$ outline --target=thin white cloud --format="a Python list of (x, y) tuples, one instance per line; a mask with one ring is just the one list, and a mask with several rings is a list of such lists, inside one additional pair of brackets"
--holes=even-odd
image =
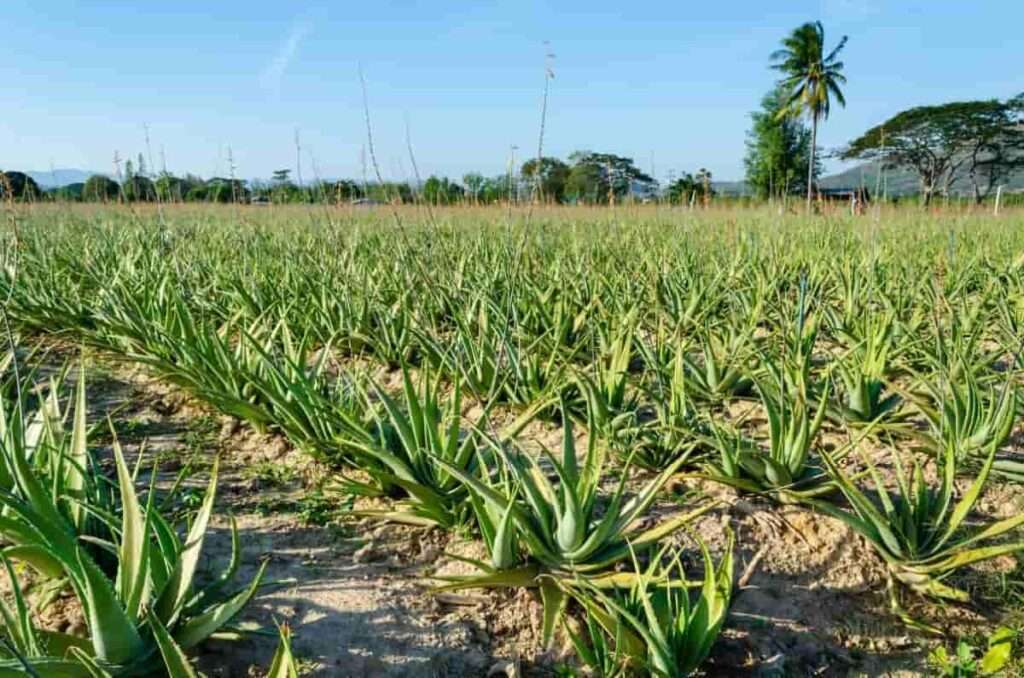
[(312, 29), (312, 23), (307, 19), (293, 21), (287, 35), (272, 59), (260, 74), (260, 81), (263, 88), (277, 95), (280, 91), (286, 71), (293, 60), (302, 42), (310, 33)]
[(821, 0), (822, 15), (826, 20), (858, 22), (866, 20), (878, 14), (881, 10), (880, 6), (873, 0)]

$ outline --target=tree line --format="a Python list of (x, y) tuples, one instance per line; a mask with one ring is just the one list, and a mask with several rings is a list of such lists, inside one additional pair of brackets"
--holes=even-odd
[(118, 179), (105, 175), (93, 175), (83, 182), (43, 191), (31, 177), (19, 172), (7, 172), (11, 191), (17, 199), (55, 199), (90, 202), (201, 202), (346, 203), (356, 201), (403, 203), (423, 201), (431, 204), (529, 202), (584, 204), (607, 204), (627, 200), (647, 201), (661, 198), (680, 203), (711, 193), (710, 172), (701, 168), (695, 176), (685, 172), (662, 193), (656, 180), (638, 167), (631, 158), (609, 153), (577, 151), (564, 160), (553, 157), (532, 158), (503, 175), (489, 176), (474, 172), (465, 174), (460, 181), (442, 176), (431, 176), (421, 183), (405, 182), (359, 182), (347, 179), (298, 183), (292, 180), (290, 169), (276, 170), (268, 181), (252, 181), (220, 177), (205, 179), (192, 175), (179, 177), (165, 171), (153, 176), (148, 175), (141, 155), (136, 162), (127, 161)]

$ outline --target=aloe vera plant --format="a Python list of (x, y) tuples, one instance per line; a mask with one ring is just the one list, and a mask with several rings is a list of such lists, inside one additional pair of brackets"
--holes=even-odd
[(660, 276), (655, 285), (657, 300), (675, 328), (684, 330), (700, 326), (706, 317), (713, 312), (724, 296), (725, 273), (721, 273), (709, 278), (698, 269), (696, 261), (688, 261), (686, 266)]
[[(913, 341), (908, 343), (905, 359), (910, 371), (920, 373), (936, 372), (943, 373), (956, 380), (968, 375), (977, 375), (990, 368), (1003, 351), (1001, 345), (997, 348), (986, 345), (986, 324), (979, 315), (982, 309), (989, 304), (975, 300), (968, 307), (956, 309), (945, 318), (932, 317), (930, 331), (923, 332)], [(948, 307), (950, 299), (930, 286), (924, 287), (927, 308)]]
[(792, 325), (780, 330), (782, 349), (781, 361), (784, 388), (795, 398), (806, 397), (810, 392), (815, 351), (820, 331), (821, 322), (820, 315), (812, 310), (811, 305), (817, 301), (817, 286), (812, 287), (808, 273), (804, 270), (799, 276), (796, 304)]
[(1005, 443), (1011, 432), (1017, 417), (1018, 390), (1011, 377), (1004, 378), (1002, 389), (986, 392), (973, 374), (964, 374), (961, 380), (955, 382), (949, 379), (942, 379), (938, 384), (931, 380), (924, 382), (930, 398), (916, 398), (916, 405), (925, 416), (931, 426), (932, 436), (926, 440), (938, 453), (950, 446), (964, 456), (974, 455), (991, 447), (997, 448)]
[(640, 653), (638, 648), (630, 648), (633, 652), (626, 651), (631, 642), (638, 647), (640, 642), (620, 619), (610, 617), (605, 623), (613, 629), (607, 633), (596, 618), (597, 614), (585, 614), (583, 620), (577, 628), (565, 615), (564, 629), (569, 638), (577, 658), (588, 674), (601, 678), (624, 678), (638, 674), (641, 663), (638, 657)]
[[(40, 629), (34, 624), (10, 563), (3, 559), (12, 585), (15, 607), (13, 611), (0, 600), (0, 613), (3, 617), (7, 636), (4, 650), (0, 648), (0, 661), (6, 660), (7, 667), (0, 663), (0, 677), (31, 676), (39, 678), (111, 678), (115, 676), (89, 654), (90, 646), (88, 640), (64, 633)], [(162, 659), (161, 668), (172, 678), (197, 678), (200, 674), (192, 667), (187, 658), (158, 619), (150, 615), (149, 622)], [(280, 625), (279, 630), (279, 643), (266, 674), (268, 678), (299, 678), (299, 664), (291, 648), (292, 633), (288, 625)], [(149, 674), (158, 672), (155, 664), (150, 666)]]
[(540, 283), (530, 280), (523, 286), (521, 294), (516, 295), (514, 312), (517, 325), (534, 337), (542, 337), (548, 349), (558, 349), (574, 354), (582, 350), (584, 335), (583, 331), (591, 311), (592, 303), (567, 294), (563, 286), (552, 282)]
[(573, 382), (583, 397), (579, 409), (581, 418), (586, 417), (588, 424), (593, 430), (612, 434), (635, 418), (638, 405), (636, 395), (630, 390), (629, 371), (634, 355), (634, 337), (637, 321), (637, 309), (633, 308), (622, 321), (621, 326), (609, 329), (603, 333), (593, 376), (578, 371)]
[(796, 501), (829, 490), (823, 483), (826, 478), (824, 472), (815, 469), (811, 462), (811, 452), (825, 416), (829, 390), (827, 385), (823, 388), (816, 410), (812, 413), (808, 402), (802, 398), (791, 402), (783, 389), (785, 381), (781, 369), (774, 371), (775, 380), (774, 387), (763, 382), (758, 383), (757, 388), (768, 423), (768, 444), (766, 448), (738, 431), (719, 424), (713, 424), (710, 442), (719, 454), (716, 460), (713, 454), (706, 465), (709, 478), (748, 492), (769, 493), (784, 502)]
[(454, 527), (465, 522), (470, 515), (466, 489), (459, 479), (438, 463), (443, 462), (464, 472), (472, 473), (485, 446), (483, 428), (488, 412), (484, 409), (475, 425), (465, 432), (462, 426), (462, 391), (457, 382), (447, 402), (442, 402), (442, 373), (425, 374), (418, 386), (403, 364), (402, 405), (379, 386), (374, 385), (373, 395), (365, 394), (368, 401), (377, 400), (382, 411), (373, 415), (369, 430), (342, 437), (339, 443), (347, 451), (363, 461), (363, 467), (383, 492), (396, 487), (405, 497), (392, 508), (361, 513), (383, 519), (413, 524)]
[(414, 331), (415, 327), (409, 302), (400, 297), (390, 304), (384, 303), (369, 308), (369, 326), (365, 332), (355, 335), (355, 339), (388, 366), (393, 368), (416, 361), (419, 349), (418, 343)]
[(679, 350), (673, 359), (671, 372), (667, 375), (657, 370), (655, 383), (645, 390), (653, 411), (653, 417), (643, 421), (634, 420), (632, 426), (624, 427), (618, 434), (623, 456), (636, 465), (652, 471), (659, 471), (682, 457), (686, 466), (698, 463), (708, 448), (706, 441), (710, 435), (709, 423), (701, 415), (688, 390), (688, 379), (683, 352)]
[(1000, 520), (981, 523), (966, 522), (989, 480), (995, 458), (995, 447), (990, 447), (980, 470), (967, 490), (955, 501), (958, 452), (952, 444), (946, 444), (937, 484), (931, 483), (916, 458), (910, 464), (910, 474), (904, 469), (905, 461), (893, 452), (896, 475), (896, 497), (890, 496), (876, 467), (868, 458), (864, 461), (875, 488), (873, 500), (826, 453), (823, 457), (831, 476), (850, 504), (849, 510), (823, 501), (813, 502), (820, 510), (842, 521), (864, 537), (886, 564), (890, 585), (890, 597), (893, 609), (910, 621), (899, 604), (897, 584), (930, 598), (967, 602), (970, 594), (946, 582), (957, 571), (971, 564), (1024, 550), (1024, 541), (1004, 541), (1017, 535), (1018, 528), (1024, 524), (1024, 513)]
[(599, 647), (605, 648), (610, 645), (614, 652), (609, 662), (607, 650), (603, 653), (611, 675), (626, 675), (627, 671), (668, 678), (690, 676), (698, 670), (709, 654), (724, 625), (731, 602), (733, 582), (733, 541), (731, 533), (724, 554), (716, 567), (705, 543), (699, 542), (704, 568), (703, 578), (696, 595), (692, 594), (689, 585), (679, 585), (688, 581), (681, 551), (663, 547), (643, 570), (634, 562), (635, 574), (631, 586), (623, 590), (602, 590), (583, 582), (569, 590), (581, 603), (590, 625), (601, 625), (605, 636)]
[(613, 566), (629, 558), (631, 551), (649, 549), (714, 506), (712, 502), (666, 519), (652, 527), (640, 529), (639, 522), (661, 488), (683, 463), (681, 458), (647, 483), (636, 495), (626, 498), (627, 467), (615, 490), (606, 497), (599, 491), (607, 455), (591, 435), (582, 465), (578, 461), (572, 423), (563, 400), (563, 443), (560, 457), (546, 452), (546, 457), (559, 482), (553, 484), (543, 466), (533, 458), (498, 444), (493, 445), (501, 467), (492, 475), (473, 475), (443, 460), (437, 463), (461, 482), (474, 497), (475, 510), (491, 554), (491, 562), (471, 561), (482, 574), (441, 578), (449, 589), (484, 587), (539, 586), (545, 599), (544, 639), (549, 640), (566, 599), (558, 582), (582, 574), (601, 586), (626, 586), (632, 575), (612, 571)]
[(498, 314), (485, 301), (478, 301), (470, 307), (478, 309), (474, 318), (468, 319), (463, 316), (472, 312), (468, 310), (456, 316), (454, 328), (450, 335), (435, 336), (425, 335), (419, 340), (429, 361), (449, 374), (468, 392), (482, 399), (495, 400), (504, 398), (507, 394), (505, 385), (509, 373), (503, 368), (504, 357), (501, 333), (490, 316)]
[[(504, 383), (507, 398), (509, 402), (521, 408), (528, 408), (540, 402), (549, 402), (553, 396), (562, 392), (566, 384), (567, 366), (573, 356), (561, 350), (551, 342), (545, 340), (545, 336), (538, 337), (528, 342), (521, 338), (512, 336), (511, 331), (503, 334), (501, 351), (507, 364), (508, 376)], [(557, 407), (551, 407), (552, 412), (557, 413)], [(546, 414), (547, 410), (541, 410), (540, 414)]]
[[(0, 535), (10, 544), (2, 550), (5, 558), (27, 564), (44, 578), (66, 581), (83, 607), (89, 637), (50, 636), (46, 645), (32, 644), (33, 633), (22, 618), (17, 624), (22, 638), (13, 644), (32, 656), (17, 656), (0, 662), (0, 669), (23, 669), (27, 660), (40, 676), (89, 675), (134, 676), (150, 673), (155, 657), (163, 656), (172, 675), (189, 675), (174, 668), (182, 662), (183, 650), (196, 646), (224, 626), (247, 604), (261, 583), (263, 568), (249, 585), (237, 590), (228, 590), (239, 566), (239, 542), (234, 530), (232, 560), (219, 578), (204, 588), (196, 588), (194, 580), (213, 509), (217, 476), (216, 462), (203, 502), (184, 540), (157, 508), (155, 488), (151, 486), (144, 502), (135, 491), (135, 479), (115, 439), (114, 450), (116, 481), (101, 477), (86, 444), (84, 379), (80, 378), (75, 398), (73, 431), (69, 436), (56, 429), (64, 418), (52, 410), (38, 420), (44, 431), (24, 437), (5, 436), (3, 454), (11, 485), (0, 496), (3, 512)], [(85, 515), (95, 518), (105, 529), (104, 537), (83, 533)], [(28, 397), (23, 393), (4, 423), (10, 431), (11, 421), (19, 416)], [(108, 485), (116, 496), (112, 504), (90, 502)], [(65, 460), (63, 464), (39, 463), (40, 458)], [(43, 399), (45, 409), (53, 400)], [(81, 672), (83, 665), (94, 673)]]
[(496, 445), (495, 450), (515, 483), (511, 495), (446, 461), (437, 462), (500, 515), (508, 514), (516, 530), (505, 538), (520, 538), (528, 555), (545, 570), (555, 572), (592, 572), (602, 570), (628, 557), (630, 548), (644, 548), (683, 526), (696, 516), (694, 512), (674, 517), (644, 531), (638, 531), (636, 523), (653, 501), (657, 493), (683, 463), (679, 459), (652, 479), (633, 498), (626, 498), (627, 469), (623, 471), (616, 489), (606, 498), (599, 491), (607, 455), (593, 436), (588, 437), (587, 449), (581, 466), (577, 458), (573, 423), (567, 418), (563, 426), (562, 449), (559, 457), (546, 451), (546, 457), (558, 480), (557, 484), (552, 483), (540, 462), (525, 454)]
[(838, 409), (838, 414), (841, 419), (855, 425), (884, 420), (894, 422), (904, 418), (899, 411), (902, 402), (899, 393), (887, 392), (887, 381), (890, 371), (890, 353), (893, 349), (895, 320), (890, 316), (877, 321), (872, 320), (866, 321), (862, 339), (858, 340), (847, 353), (835, 360), (835, 371), (839, 376), (845, 400)]
[(753, 381), (749, 378), (750, 364), (754, 355), (754, 327), (746, 327), (738, 329), (730, 325), (723, 333), (707, 330), (701, 337), (701, 350), (699, 359), (684, 355), (692, 398), (715, 404), (734, 398), (747, 395), (753, 387)]

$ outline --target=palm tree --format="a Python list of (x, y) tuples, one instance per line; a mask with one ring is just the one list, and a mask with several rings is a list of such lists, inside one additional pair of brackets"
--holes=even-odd
[(780, 84), (789, 92), (785, 104), (779, 112), (779, 117), (798, 116), (805, 113), (811, 118), (812, 130), (807, 186), (807, 208), (810, 212), (813, 190), (817, 129), (819, 120), (828, 118), (832, 96), (840, 105), (845, 107), (845, 99), (839, 85), (847, 82), (842, 73), (844, 63), (836, 59), (848, 40), (844, 35), (838, 44), (825, 58), (824, 53), (825, 34), (821, 22), (808, 22), (795, 29), (782, 41), (783, 47), (772, 54), (773, 68), (784, 74)]

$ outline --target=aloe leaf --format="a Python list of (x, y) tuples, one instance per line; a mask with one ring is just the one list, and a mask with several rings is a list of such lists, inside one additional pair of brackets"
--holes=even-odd
[[(995, 457), (996, 448), (992, 445), (981, 469), (970, 487), (955, 507), (948, 523), (947, 528), (936, 545), (937, 550), (946, 544), (963, 522), (980, 497), (993, 465)], [(946, 465), (951, 465), (953, 460), (948, 460)]]
[(173, 624), (190, 592), (194, 575), (200, 558), (203, 542), (207, 531), (216, 493), (219, 459), (214, 459), (211, 476), (203, 503), (197, 514), (172, 572), (155, 605), (155, 611), (162, 623)]
[(73, 647), (92, 655), (96, 654), (89, 638), (62, 632), (52, 631), (37, 628), (36, 633), (42, 646), (46, 648), (47, 653), (56, 656), (66, 656)]
[[(34, 657), (27, 665), (41, 678), (110, 678), (110, 674), (105, 671), (101, 673), (94, 672), (81, 663), (72, 660), (55, 657)], [(0, 678), (24, 678), (33, 675), (25, 669), (26, 663), (18, 659), (0, 660)]]
[(511, 568), (516, 560), (514, 545), (515, 533), (515, 524), (513, 518), (514, 496), (505, 509), (495, 531), (491, 551), (491, 563), (496, 570), (505, 570)]
[(83, 552), (79, 550), (78, 559), (79, 571), (81, 579), (82, 601), (97, 658), (113, 664), (127, 663), (136, 658), (144, 649), (144, 644), (132, 619), (124, 610), (116, 597), (113, 587), (92, 560)]
[(956, 552), (943, 558), (933, 560), (920, 564), (912, 564), (907, 566), (908, 570), (925, 574), (940, 574), (951, 572), (964, 566), (1005, 555), (1024, 551), (1024, 541), (1006, 544), (1002, 544)]
[(539, 585), (543, 607), (542, 644), (546, 649), (551, 646), (555, 629), (558, 621), (563, 613), (568, 599), (564, 590), (553, 578), (547, 576), (539, 577)]
[(118, 557), (119, 568), (117, 578), (119, 596), (125, 607), (125, 613), (132, 619), (138, 618), (148, 582), (147, 571), (148, 551), (148, 520), (144, 515), (134, 488), (134, 480), (127, 467), (120, 444), (115, 439), (113, 443), (114, 456), (120, 490), (122, 515), (121, 540)]
[(178, 645), (156, 615), (151, 612), (148, 617), (149, 624), (163, 660), (167, 673), (175, 678), (198, 678), (183, 651)]
[(267, 673), (267, 678), (298, 678), (298, 666), (292, 651), (291, 642), (292, 635), (290, 628), (286, 623), (278, 626), (279, 632), (279, 643)]
[(223, 603), (210, 608), (203, 613), (189, 619), (178, 629), (174, 633), (174, 639), (182, 647), (187, 649), (193, 647), (204, 640), (227, 623), (243, 609), (258, 589), (262, 581), (267, 565), (266, 560), (260, 568), (248, 587)]
[(9, 609), (4, 601), (0, 598), (0, 610), (4, 623), (4, 631), (10, 639), (17, 650), (22, 654), (30, 656), (39, 656), (40, 650), (36, 630), (32, 621), (18, 581), (10, 561), (5, 557), (2, 562), (8, 578), (8, 582), (14, 599), (15, 607), (13, 611)]
[(0, 552), (6, 558), (26, 563), (42, 576), (52, 579), (57, 579), (65, 575), (64, 563), (54, 556), (51, 550), (40, 544), (23, 544), (3, 548)]
[[(83, 470), (89, 462), (87, 450), (87, 433), (86, 418), (87, 414), (84, 363), (80, 368), (75, 398), (74, 415), (72, 430), (71, 445), (69, 452), (70, 460), (65, 481), (65, 490), (68, 496), (78, 500), (84, 499), (85, 481)], [(81, 530), (83, 523), (82, 509), (79, 504), (73, 503), (68, 509), (72, 522), (77, 529)]]
[(517, 568), (475, 575), (443, 577), (439, 576), (434, 578), (448, 583), (436, 587), (432, 590), (438, 592), (460, 590), (470, 588), (494, 588), (533, 587), (537, 586), (537, 578), (540, 573), (539, 568), (535, 565), (527, 565)]

